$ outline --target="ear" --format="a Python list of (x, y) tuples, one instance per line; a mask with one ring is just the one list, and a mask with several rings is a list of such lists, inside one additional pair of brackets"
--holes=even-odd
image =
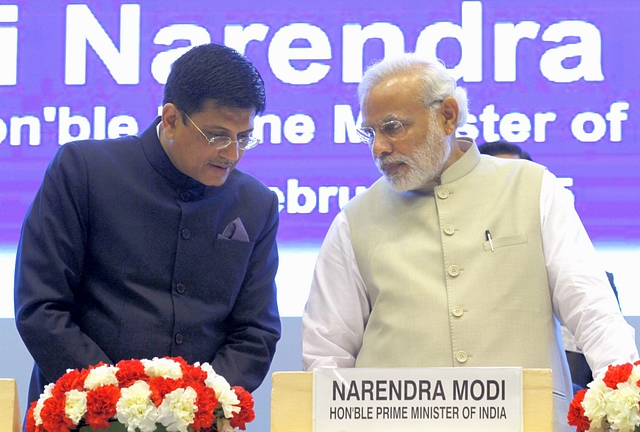
[(162, 118), (163, 130), (165, 135), (168, 140), (173, 140), (175, 135), (178, 123), (182, 123), (182, 117), (181, 113), (175, 105), (171, 103), (163, 105), (162, 114)]
[(444, 131), (447, 136), (453, 134), (457, 126), (459, 108), (456, 100), (452, 97), (447, 97), (442, 101), (440, 109), (440, 113), (443, 117), (443, 124), (442, 124)]

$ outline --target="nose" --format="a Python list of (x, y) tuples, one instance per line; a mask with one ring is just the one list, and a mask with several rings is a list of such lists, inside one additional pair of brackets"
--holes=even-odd
[(371, 147), (371, 151), (374, 157), (379, 157), (385, 154), (389, 154), (393, 151), (393, 147), (389, 139), (382, 134), (376, 133), (374, 136), (374, 140), (370, 147)]
[(240, 156), (240, 152), (239, 145), (237, 140), (232, 140), (230, 144), (226, 147), (220, 150), (219, 153), (220, 155), (229, 160), (235, 162), (239, 160)]

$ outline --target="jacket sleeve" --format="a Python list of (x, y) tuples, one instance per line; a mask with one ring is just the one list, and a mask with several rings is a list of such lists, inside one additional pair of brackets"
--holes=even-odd
[(275, 277), (278, 266), (278, 256), (276, 238), (279, 218), (277, 197), (273, 193), (268, 221), (256, 243), (248, 263), (246, 275), (229, 317), (225, 321), (227, 338), (225, 343), (217, 352), (212, 362), (213, 368), (233, 385), (239, 385), (251, 392), (258, 388), (267, 374), (275, 352), (275, 346), (280, 337), (281, 327), (277, 304)]
[(23, 226), (16, 257), (14, 304), (17, 328), (28, 350), (49, 382), (55, 381), (70, 368), (82, 368), (101, 361), (110, 362), (106, 354), (74, 323), (74, 292), (81, 286), (88, 217), (87, 169), (81, 150), (72, 142), (59, 149), (46, 171), (43, 181), (27, 214)]

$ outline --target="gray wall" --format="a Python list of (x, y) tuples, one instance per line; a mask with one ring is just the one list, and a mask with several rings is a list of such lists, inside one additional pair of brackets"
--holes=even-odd
[[(256, 420), (247, 426), (247, 432), (265, 432), (270, 430), (270, 413), (271, 373), (275, 371), (301, 371), (301, 319), (296, 317), (282, 319), (283, 329), (283, 337), (278, 346), (275, 358), (269, 375), (261, 387), (254, 392), (256, 416)], [(21, 411), (23, 416), (26, 409), (26, 395), (33, 361), (23, 344), (18, 334), (13, 319), (0, 319), (0, 346), (3, 354), (0, 358), (0, 378), (12, 378), (17, 380)], [(625, 318), (636, 330), (636, 345), (640, 347), (640, 317), (634, 316)]]

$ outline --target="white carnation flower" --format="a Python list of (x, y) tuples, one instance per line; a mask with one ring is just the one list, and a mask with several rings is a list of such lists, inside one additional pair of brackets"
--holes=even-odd
[(142, 432), (151, 432), (155, 431), (158, 411), (150, 398), (151, 392), (149, 385), (143, 381), (137, 381), (128, 388), (121, 388), (121, 396), (116, 405), (117, 413), (117, 420), (127, 427), (128, 432), (136, 432), (136, 427)]
[(45, 402), (48, 398), (52, 397), (52, 389), (56, 386), (53, 382), (44, 387), (43, 392), (40, 396), (38, 402), (37, 402), (33, 413), (36, 426), (43, 424), (40, 414)]
[(230, 418), (233, 413), (237, 413), (240, 411), (239, 400), (226, 379), (222, 375), (218, 375), (208, 363), (205, 363), (199, 367), (207, 373), (207, 378), (205, 381), (205, 385), (213, 389), (214, 391), (226, 418)]
[(214, 391), (226, 418), (231, 418), (233, 413), (237, 413), (240, 412), (240, 407), (238, 406), (240, 402), (234, 390), (232, 390), (225, 378), (219, 375), (213, 380), (213, 387)]
[(72, 421), (74, 425), (77, 425), (85, 414), (87, 410), (87, 398), (86, 393), (74, 389), (69, 391), (65, 395), (65, 415)]
[(606, 406), (605, 394), (611, 390), (599, 379), (588, 384), (589, 389), (586, 393), (582, 404), (585, 414), (591, 421), (591, 428), (599, 428), (606, 414), (605, 410)]
[(145, 373), (152, 378), (159, 377), (178, 379), (182, 378), (182, 371), (179, 363), (173, 360), (165, 358), (157, 358), (157, 357), (152, 360), (146, 360), (148, 359), (141, 360), (145, 368)]
[(207, 373), (207, 377), (205, 380), (205, 386), (215, 389), (214, 390), (220, 387), (230, 387), (230, 385), (226, 379), (221, 375), (217, 374), (213, 368), (208, 363), (204, 363), (200, 368)]
[(213, 389), (217, 392), (218, 388), (230, 387), (230, 385), (226, 379), (222, 375), (218, 375), (216, 372), (211, 373), (207, 372), (208, 374), (207, 378), (204, 384)]
[(206, 372), (208, 377), (206, 381), (205, 379), (205, 384), (210, 387), (213, 387), (209, 384), (213, 382), (211, 381), (218, 375), (210, 364), (205, 362), (201, 365), (200, 366), (197, 362), (195, 365), (199, 366), (201, 370), (205, 371)]
[(102, 386), (109, 385), (118, 385), (118, 380), (115, 374), (118, 372), (119, 368), (109, 365), (104, 365), (91, 369), (86, 377), (84, 387), (88, 390), (93, 390)]
[(197, 392), (191, 387), (179, 388), (166, 395), (162, 403), (158, 409), (159, 413), (158, 421), (164, 425), (169, 432), (186, 432), (189, 425), (194, 422), (195, 413), (198, 409), (196, 404)]
[(640, 414), (638, 408), (638, 404), (640, 401), (640, 395), (638, 392), (638, 387), (634, 384), (624, 383), (620, 383), (617, 390), (609, 392), (604, 396), (607, 403), (606, 411), (607, 419), (612, 428), (620, 432), (633, 432), (636, 426), (640, 424)]

